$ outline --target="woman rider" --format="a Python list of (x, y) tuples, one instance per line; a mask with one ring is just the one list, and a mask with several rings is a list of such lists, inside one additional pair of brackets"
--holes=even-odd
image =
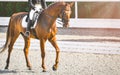
[(45, 0), (28, 0), (29, 5), (30, 9), (29, 13), (28, 14), (28, 21), (26, 30), (25, 35), (27, 37), (31, 36), (30, 35), (30, 30), (31, 26), (33, 26), (32, 20), (34, 15), (32, 15), (36, 12), (41, 12), (43, 8), (44, 10), (47, 6)]

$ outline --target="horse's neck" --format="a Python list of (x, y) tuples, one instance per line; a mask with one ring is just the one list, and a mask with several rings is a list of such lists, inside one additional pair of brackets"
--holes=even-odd
[(59, 17), (57, 16), (61, 13), (57, 10), (47, 10), (46, 13), (51, 16), (55, 17)]
[(56, 24), (53, 23), (55, 23), (58, 16), (57, 15), (57, 14), (50, 13), (46, 12), (44, 15), (48, 18), (47, 19), (46, 23), (48, 27), (47, 31), (49, 32), (52, 26)]
[[(48, 32), (50, 32), (51, 27), (54, 27), (52, 26), (56, 24), (54, 24), (57, 18), (58, 17), (53, 14), (49, 13), (51, 11), (47, 11), (47, 9), (46, 9), (44, 10), (43, 10), (38, 19), (38, 22), (36, 23), (40, 24), (41, 28), (42, 26), (43, 28), (44, 29)], [(38, 26), (39, 26), (39, 25), (38, 24)]]
[(58, 2), (59, 3), (56, 3), (48, 7), (46, 10), (51, 16), (58, 17), (59, 13), (60, 15), (61, 9), (62, 9), (64, 5), (62, 3)]
[(43, 11), (42, 15), (44, 16), (40, 19), (44, 19), (42, 23), (43, 23), (42, 26), (43, 24), (43, 28), (45, 24), (45, 29), (46, 27), (48, 32), (51, 28), (52, 27), (54, 27), (52, 26), (56, 24), (54, 24), (57, 18), (61, 11), (62, 7), (57, 6), (55, 7), (49, 7)]
[(49, 8), (44, 11), (44, 15), (48, 18), (48, 23), (46, 24), (50, 24), (48, 26), (49, 30), (52, 26), (52, 24), (53, 26), (57, 18), (60, 13), (60, 8), (58, 7), (53, 8), (55, 9), (49, 9)]

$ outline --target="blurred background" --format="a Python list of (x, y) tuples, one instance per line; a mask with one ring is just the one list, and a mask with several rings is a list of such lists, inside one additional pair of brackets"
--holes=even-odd
[[(79, 18), (111, 18), (116, 19), (120, 18), (120, 2), (78, 2), (77, 5), (78, 15), (77, 13), (78, 17)], [(0, 2), (0, 17), (5, 17), (9, 16), (8, 17), (12, 15), (13, 13), (18, 12), (24, 11), (28, 11), (28, 3), (26, 2)], [(75, 4), (72, 9), (72, 13), (71, 18), (75, 18)], [(51, 4), (53, 2), (47, 2), (47, 5)]]

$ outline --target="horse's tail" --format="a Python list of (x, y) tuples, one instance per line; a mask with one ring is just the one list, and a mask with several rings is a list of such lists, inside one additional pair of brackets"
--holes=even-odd
[(11, 33), (10, 26), (11, 18), (9, 24), (6, 37), (6, 41), (4, 45), (1, 47), (0, 48), (0, 53), (4, 52), (8, 47), (11, 41)]

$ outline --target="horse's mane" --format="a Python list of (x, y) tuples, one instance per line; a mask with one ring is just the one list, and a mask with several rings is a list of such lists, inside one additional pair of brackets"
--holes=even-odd
[(56, 2), (51, 4), (47, 7), (50, 9), (54, 8), (58, 6), (65, 5), (65, 2)]

